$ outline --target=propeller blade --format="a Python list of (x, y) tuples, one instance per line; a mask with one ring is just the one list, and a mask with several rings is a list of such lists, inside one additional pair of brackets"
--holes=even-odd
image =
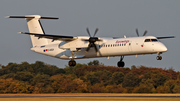
[(97, 41), (103, 41), (97, 37), (95, 37), (95, 36), (99, 29), (97, 27), (94, 33), (93, 37), (91, 37), (90, 33), (88, 28), (86, 28), (88, 35), (89, 33), (90, 38), (87, 40), (88, 39), (83, 39), (81, 40), (88, 41), (89, 41), (89, 44), (85, 52), (87, 53), (92, 46), (95, 48), (96, 54), (98, 52), (98, 48), (97, 47), (94, 43)]
[(85, 52), (88, 53), (89, 50), (91, 46), (91, 42), (88, 46), (88, 47)]
[(99, 29), (97, 27), (94, 33), (94, 36), (92, 37), (94, 37)]
[(144, 37), (147, 33), (147, 30), (146, 29), (143, 35)]
[(98, 52), (97, 46), (93, 43), (94, 44), (92, 44), (95, 49), (96, 53)]
[(136, 29), (137, 36), (139, 37), (138, 29)]
[(86, 28), (88, 35), (91, 37), (90, 33), (88, 28)]

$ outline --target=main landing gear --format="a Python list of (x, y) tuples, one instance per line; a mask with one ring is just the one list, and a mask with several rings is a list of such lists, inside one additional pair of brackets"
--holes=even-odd
[(74, 67), (76, 65), (76, 61), (73, 59), (71, 59), (68, 64), (69, 64), (70, 67)]
[(121, 56), (120, 60), (117, 64), (118, 67), (124, 67), (125, 65), (126, 64), (122, 61), (124, 57), (125, 56)]
[(74, 67), (76, 64), (76, 60), (75, 62), (74, 58), (76, 54), (76, 52), (72, 51), (72, 58), (69, 62), (68, 64), (70, 67)]
[(158, 56), (155, 58), (158, 60), (162, 60), (162, 56), (160, 54), (162, 53), (158, 53)]

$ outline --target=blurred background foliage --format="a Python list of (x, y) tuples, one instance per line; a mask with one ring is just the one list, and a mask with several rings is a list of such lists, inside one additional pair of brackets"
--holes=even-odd
[(36, 61), (35, 63), (30, 64), (26, 62), (22, 62), (21, 64), (14, 63), (10, 63), (6, 66), (0, 65), (0, 93), (4, 94), (7, 93), (180, 93), (180, 72), (176, 71), (172, 68), (167, 69), (157, 68), (142, 66), (135, 67), (134, 65), (130, 68), (122, 68), (111, 66), (106, 66), (98, 61), (97, 59), (86, 64), (78, 64), (74, 67), (65, 66), (65, 68), (59, 68), (53, 65), (50, 65), (40, 61)]

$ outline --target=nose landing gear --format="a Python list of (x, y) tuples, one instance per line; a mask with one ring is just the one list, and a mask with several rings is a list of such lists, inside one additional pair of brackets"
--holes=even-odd
[(162, 53), (158, 53), (158, 56), (155, 58), (158, 60), (162, 60), (162, 56), (160, 54)]
[(125, 65), (126, 64), (122, 61), (124, 57), (125, 56), (121, 56), (121, 58), (119, 62), (117, 64), (118, 67), (124, 67)]

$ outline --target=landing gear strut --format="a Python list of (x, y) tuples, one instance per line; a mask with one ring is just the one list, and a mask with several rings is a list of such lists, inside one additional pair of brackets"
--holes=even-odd
[(121, 58), (119, 62), (117, 64), (118, 67), (124, 67), (125, 65), (126, 64), (122, 61), (124, 57), (125, 56), (121, 56)]
[(158, 53), (158, 56), (155, 58), (158, 60), (162, 60), (162, 56), (160, 54), (162, 53)]
[(72, 51), (72, 58), (69, 62), (68, 64), (70, 67), (74, 67), (76, 65), (76, 61), (74, 59), (75, 54), (76, 56), (76, 52)]

